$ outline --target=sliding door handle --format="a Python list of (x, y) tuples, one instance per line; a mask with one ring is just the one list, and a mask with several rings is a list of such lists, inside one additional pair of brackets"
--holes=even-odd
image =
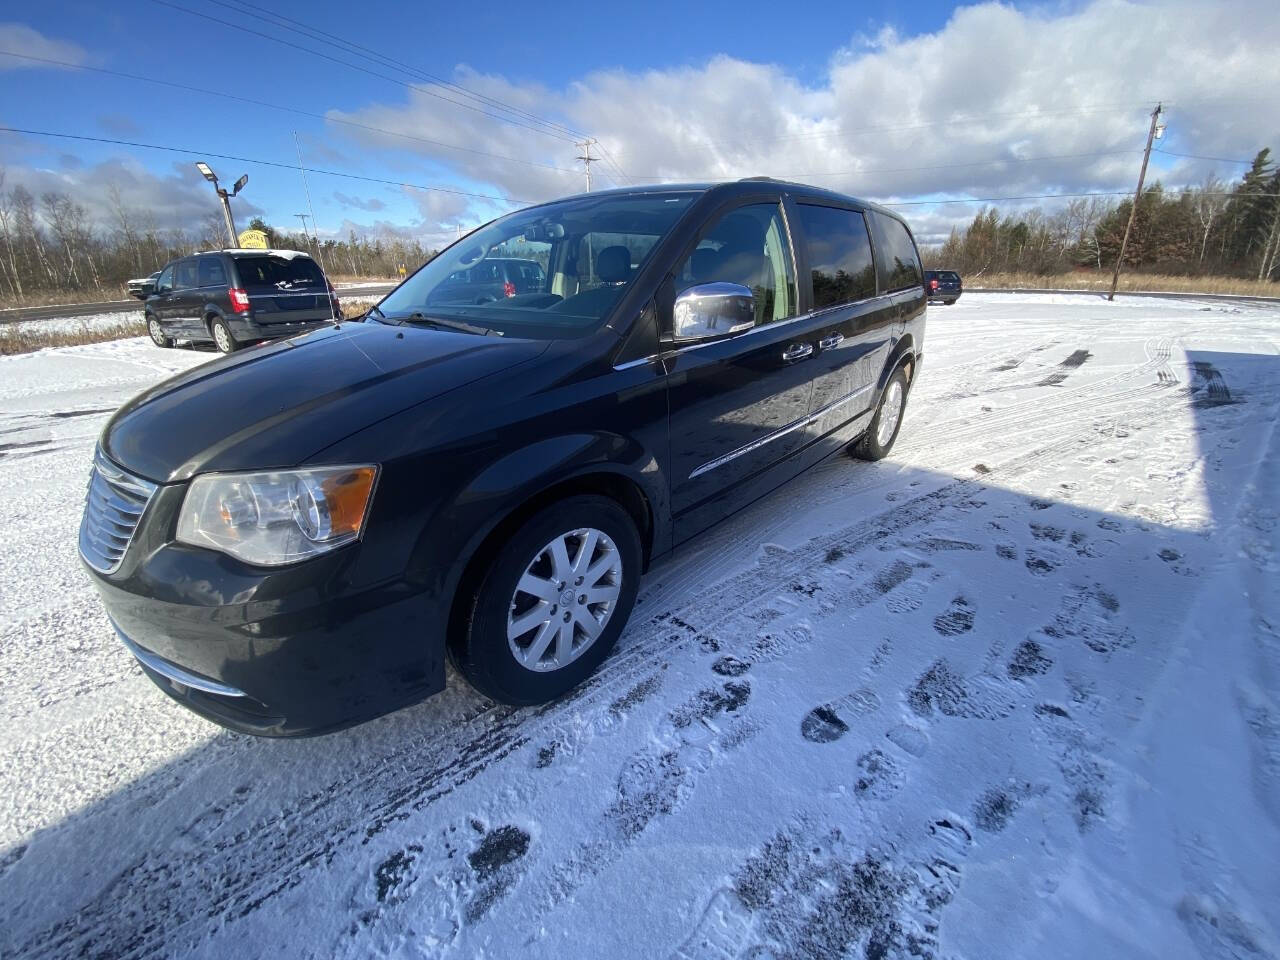
[(793, 361), (805, 358), (812, 354), (814, 349), (812, 344), (806, 343), (793, 343), (786, 347), (782, 353), (781, 356), (784, 361)]
[(845, 338), (841, 333), (835, 332), (819, 340), (818, 345), (822, 350), (827, 350), (832, 349), (842, 343)]

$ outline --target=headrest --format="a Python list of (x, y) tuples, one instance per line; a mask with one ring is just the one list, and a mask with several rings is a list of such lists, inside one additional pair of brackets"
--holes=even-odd
[(630, 252), (627, 247), (619, 245), (603, 248), (597, 256), (596, 267), (596, 273), (600, 281), (614, 283), (629, 281), (631, 271)]

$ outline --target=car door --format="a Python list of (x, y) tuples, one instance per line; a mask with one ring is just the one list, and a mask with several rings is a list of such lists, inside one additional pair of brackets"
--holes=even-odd
[(198, 277), (198, 260), (194, 258), (187, 258), (177, 263), (175, 271), (175, 284), (173, 292), (170, 296), (170, 315), (173, 328), (182, 335), (192, 337), (209, 336), (202, 323), (202, 317), (197, 318), (201, 304)]
[(172, 335), (175, 331), (171, 315), (171, 300), (173, 292), (176, 263), (171, 263), (163, 268), (157, 276), (153, 293), (146, 302), (147, 311), (159, 321), (166, 335)]
[(723, 281), (748, 286), (755, 297), (755, 324), (751, 329), (722, 339), (684, 345), (670, 341), (670, 317), (665, 318), (667, 329), (662, 357), (668, 373), (670, 424), (669, 464), (674, 537), (681, 542), (792, 476), (793, 453), (802, 445), (812, 390), (812, 363), (817, 340), (811, 319), (802, 315), (795, 280), (795, 260), (779, 196), (745, 201), (714, 218), (672, 274), (676, 293), (696, 285)]
[(825, 441), (808, 459), (815, 459), (851, 438), (861, 427), (858, 422), (869, 414), (875, 398), (873, 389), (894, 340), (897, 311), (889, 298), (878, 296), (877, 277), (870, 232), (862, 210), (800, 198), (793, 206), (799, 259), (808, 275), (810, 302), (816, 324), (816, 353), (812, 361), (814, 389), (808, 439)]

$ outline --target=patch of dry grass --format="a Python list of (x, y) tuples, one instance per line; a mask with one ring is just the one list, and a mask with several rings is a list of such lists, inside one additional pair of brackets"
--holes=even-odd
[(382, 298), (378, 297), (362, 297), (344, 298), (339, 292), (339, 301), (344, 319), (352, 319), (364, 314)]
[[(1206, 276), (1196, 277), (1130, 273), (1122, 273), (1118, 287), (1119, 292), (1168, 292), (1280, 297), (1280, 284), (1235, 278)], [(1095, 272), (1091, 271), (1045, 276), (1028, 273), (994, 273), (964, 278), (965, 287), (972, 290), (985, 289), (1016, 288), (1095, 291), (1109, 291), (1112, 277), (1110, 272)]]
[(104, 324), (100, 321), (91, 325), (87, 323), (68, 329), (64, 322), (56, 328), (42, 329), (39, 321), (0, 325), (0, 355), (10, 355), (31, 352), (49, 347), (60, 347), (103, 342), (145, 335), (147, 331), (142, 319), (122, 318), (118, 323)]

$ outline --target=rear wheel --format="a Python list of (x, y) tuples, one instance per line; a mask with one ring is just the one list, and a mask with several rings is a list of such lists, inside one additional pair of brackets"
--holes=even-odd
[(866, 432), (853, 448), (854, 455), (862, 459), (873, 461), (883, 459), (890, 451), (900, 430), (907, 396), (908, 382), (905, 369), (900, 366), (892, 375), (882, 394), (879, 404)]
[(236, 351), (240, 347), (223, 318), (215, 317), (210, 321), (210, 330), (216, 347), (222, 354), (229, 354)]
[(634, 521), (620, 505), (605, 497), (584, 494), (555, 503), (532, 516), (500, 547), (468, 601), (467, 616), (451, 649), (456, 666), (477, 690), (499, 701), (517, 705), (539, 704), (559, 697), (590, 676), (614, 646), (634, 606), (642, 561), (642, 546)]
[(154, 316), (148, 315), (146, 321), (148, 333), (154, 344), (159, 347), (164, 348), (170, 348), (174, 346), (174, 340), (164, 334), (162, 326)]

